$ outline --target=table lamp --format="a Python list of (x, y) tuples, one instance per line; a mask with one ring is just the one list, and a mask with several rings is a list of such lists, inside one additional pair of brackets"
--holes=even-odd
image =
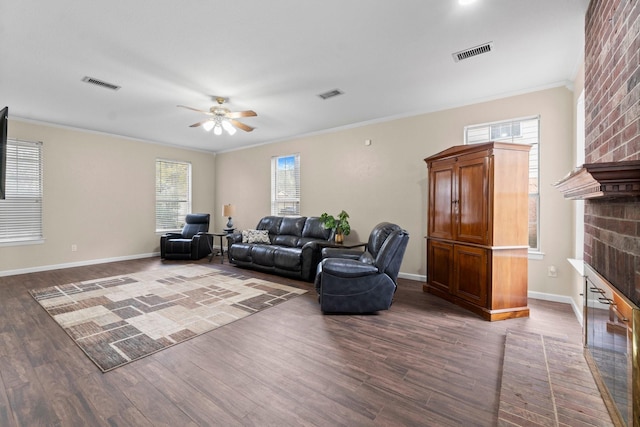
[(228, 205), (223, 205), (223, 216), (228, 217), (228, 221), (224, 230), (228, 232), (232, 232), (234, 229), (233, 220), (232, 222), (232, 217), (235, 213), (235, 208), (236, 207), (231, 204), (226, 204)]

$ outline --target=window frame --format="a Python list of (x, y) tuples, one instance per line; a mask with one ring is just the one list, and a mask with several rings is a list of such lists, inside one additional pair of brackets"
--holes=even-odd
[[(300, 216), (301, 209), (300, 202), (301, 191), (300, 167), (300, 153), (287, 154), (289, 155), (273, 156), (271, 159), (271, 208), (270, 206), (271, 215), (278, 216)], [(288, 178), (294, 181), (293, 187), (283, 188), (278, 185), (278, 182), (287, 179), (278, 172), (282, 170), (278, 166), (279, 162), (284, 162), (293, 157), (293, 176)], [(279, 197), (278, 194), (284, 192), (285, 196)], [(289, 212), (284, 211), (289, 208), (294, 208)]]
[[(540, 255), (542, 246), (541, 242), (540, 195), (540, 151), (541, 143), (540, 132), (541, 120), (539, 115), (536, 115), (478, 124), (469, 125), (464, 127), (464, 145), (484, 143), (491, 141), (495, 141), (511, 143), (526, 143), (532, 145), (529, 161), (529, 176), (530, 180), (529, 199), (535, 198), (536, 220), (535, 224), (536, 230), (536, 247), (529, 246), (529, 254), (535, 256)], [(513, 135), (513, 131), (504, 137), (491, 139), (493, 128), (498, 126), (503, 127), (508, 125), (512, 126), (515, 122), (519, 124), (517, 135)], [(530, 142), (531, 137), (527, 137), (523, 135), (523, 122), (533, 121), (536, 121), (536, 129), (535, 142)], [(476, 137), (473, 142), (469, 142), (469, 131), (483, 128), (488, 128), (488, 137), (484, 139)], [(531, 192), (531, 184), (533, 179), (535, 179), (535, 187), (537, 191)]]
[(5, 199), (0, 201), (0, 246), (13, 246), (33, 244), (40, 244), (44, 242), (43, 216), (44, 182), (43, 142), (39, 141), (27, 141), (8, 138), (7, 143), (6, 180)]
[[(180, 231), (183, 227), (186, 215), (192, 213), (192, 166), (191, 162), (167, 159), (158, 157), (155, 161), (155, 227), (156, 233), (163, 233), (176, 231)], [(158, 175), (161, 164), (166, 164), (166, 167), (175, 166), (181, 167), (186, 166), (186, 193), (181, 191), (166, 195), (171, 196), (161, 200), (158, 197), (163, 195), (159, 188), (160, 180), (163, 178)], [(173, 203), (178, 204), (174, 217), (172, 226), (163, 226), (162, 222), (166, 220), (168, 216), (165, 214), (160, 215), (160, 204)]]

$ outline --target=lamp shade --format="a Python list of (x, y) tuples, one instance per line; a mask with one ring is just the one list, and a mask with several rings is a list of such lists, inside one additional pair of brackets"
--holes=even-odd
[(211, 131), (213, 128), (215, 124), (214, 121), (210, 120), (208, 121), (207, 121), (201, 126), (207, 131)]
[(223, 216), (228, 217), (234, 216), (235, 214), (235, 206), (230, 204), (226, 204), (228, 205), (223, 205)]

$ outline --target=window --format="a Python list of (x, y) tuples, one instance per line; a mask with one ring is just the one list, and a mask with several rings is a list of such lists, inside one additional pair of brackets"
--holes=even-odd
[(300, 215), (300, 159), (299, 154), (285, 156), (273, 157), (271, 165), (272, 174), (271, 183), (271, 215), (290, 216)]
[(191, 212), (191, 163), (157, 159), (156, 162), (156, 231), (161, 232), (181, 229), (184, 224), (185, 216)]
[(493, 141), (530, 144), (531, 148), (529, 156), (529, 245), (531, 251), (539, 251), (540, 232), (539, 227), (539, 210), (540, 206), (539, 187), (539, 117), (531, 117), (522, 119), (516, 119), (507, 121), (474, 125), (465, 127), (465, 144), (472, 144)]
[(13, 140), (9, 139), (7, 147), (6, 192), (6, 200), (0, 200), (0, 243), (25, 243), (42, 241), (43, 237), (42, 222), (43, 175), (42, 148), (42, 142), (33, 142)]

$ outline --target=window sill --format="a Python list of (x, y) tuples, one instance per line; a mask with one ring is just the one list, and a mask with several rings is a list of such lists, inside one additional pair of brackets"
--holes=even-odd
[(531, 260), (543, 260), (544, 258), (544, 254), (543, 252), (535, 251), (529, 251), (528, 254), (528, 259)]
[(22, 240), (10, 241), (0, 242), (0, 247), (5, 247), (20, 246), (29, 245), (44, 244), (45, 240), (43, 237), (42, 239), (26, 240)]

